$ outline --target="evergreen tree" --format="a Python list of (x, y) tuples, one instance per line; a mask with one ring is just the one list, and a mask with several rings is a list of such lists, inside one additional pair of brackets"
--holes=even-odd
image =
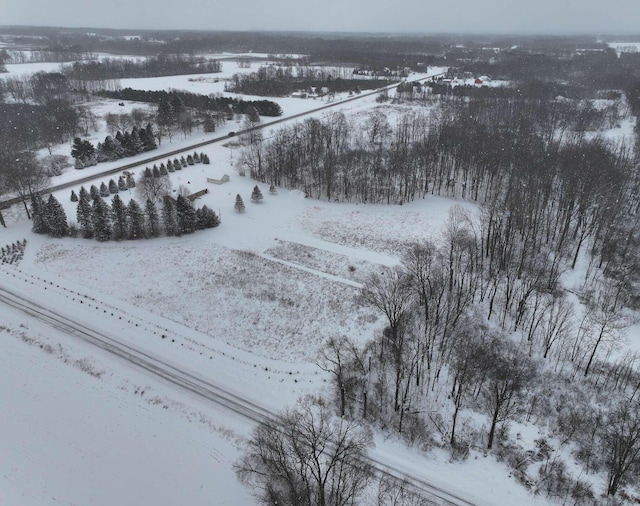
[(175, 170), (181, 170), (182, 166), (180, 160), (177, 159), (179, 158), (174, 158), (173, 164)]
[(153, 177), (158, 178), (162, 175), (161, 174), (159, 169), (154, 163), (153, 167), (152, 172)]
[(202, 157), (202, 163), (205, 164), (210, 164), (210, 160), (208, 156), (209, 155), (204, 154)]
[(95, 201), (96, 199), (100, 197), (100, 192), (97, 187), (96, 185), (91, 185), (90, 189), (90, 193), (91, 199)]
[(128, 190), (129, 189), (134, 188), (136, 185), (135, 180), (132, 173), (129, 173), (127, 176), (126, 181)]
[(178, 232), (177, 219), (176, 215), (176, 211), (173, 199), (169, 197), (164, 197), (163, 202), (163, 207), (162, 216), (164, 229), (166, 236), (175, 236)]
[(90, 196), (84, 186), (81, 186), (80, 190), (79, 191), (79, 199), (86, 198), (88, 201), (90, 198)]
[(49, 236), (59, 238), (68, 236), (69, 230), (66, 214), (62, 206), (52, 194), (50, 194), (46, 207), (46, 212)]
[(158, 211), (155, 203), (152, 199), (147, 199), (145, 204), (146, 220), (146, 225), (148, 232), (151, 237), (159, 237), (161, 233), (160, 221)]
[(151, 123), (147, 123), (146, 128), (146, 134), (147, 138), (144, 142), (145, 151), (153, 150), (157, 148), (156, 139), (155, 141), (156, 134), (153, 127)]
[(119, 191), (119, 188), (117, 183), (116, 183), (114, 179), (110, 179), (108, 187), (110, 194), (116, 195)]
[(121, 142), (124, 152), (124, 156), (133, 156), (137, 153), (133, 145), (131, 135), (128, 131), (125, 131)]
[(105, 183), (103, 181), (100, 186), (100, 191), (99, 189), (100, 195), (101, 197), (105, 198), (109, 196), (110, 194), (109, 189)]
[(244, 212), (245, 208), (244, 202), (239, 194), (237, 194), (235, 201), (234, 208), (237, 212), (241, 213)]
[(175, 172), (175, 169), (173, 163), (171, 159), (169, 159), (167, 163), (167, 170), (170, 174), (171, 173)]
[(271, 184), (269, 189), (269, 193), (272, 195), (276, 195), (277, 194), (277, 190), (274, 184)]
[(126, 178), (122, 175), (120, 175), (118, 181), (118, 190), (121, 191), (126, 191), (127, 189), (127, 185)]
[(79, 228), (83, 238), (89, 239), (94, 237), (94, 223), (93, 208), (90, 202), (90, 198), (87, 192), (82, 192), (83, 188), (81, 188), (79, 201), (76, 212), (76, 216)]
[(263, 199), (263, 195), (259, 187), (256, 185), (253, 190), (251, 196), (251, 200), (254, 202), (258, 203), (262, 201)]
[(168, 175), (168, 172), (166, 167), (164, 163), (161, 163), (160, 168), (159, 166), (160, 175), (164, 176)]
[(39, 194), (40, 193), (33, 193), (31, 200), (32, 232), (40, 234), (45, 234), (49, 233), (49, 228), (47, 211), (45, 202)]
[(112, 234), (111, 211), (108, 204), (100, 197), (93, 201), (94, 231), (96, 239), (103, 242), (111, 239)]
[(187, 164), (190, 165), (194, 165), (194, 159), (191, 155), (187, 155)]
[(128, 239), (134, 239), (145, 238), (146, 234), (145, 213), (135, 199), (131, 199), (127, 207), (128, 227)]
[(101, 148), (100, 157), (105, 160), (116, 160), (120, 158), (119, 153), (119, 149), (116, 144), (116, 142), (109, 134), (105, 139), (104, 143), (102, 143)]
[(127, 209), (126, 207), (118, 195), (115, 195), (112, 200), (111, 207), (112, 229), (112, 237), (117, 241), (123, 240), (128, 237), (127, 222)]
[(181, 156), (180, 161), (182, 168), (187, 167), (188, 163), (184, 156)]
[(178, 195), (176, 202), (176, 214), (178, 230), (178, 235), (191, 233), (195, 231), (197, 227), (197, 216), (190, 200), (182, 195)]
[(76, 191), (72, 190), (71, 193), (70, 201), (72, 202), (76, 202), (78, 201), (78, 197), (75, 192)]
[(220, 223), (220, 219), (217, 214), (205, 205), (197, 211), (198, 223), (198, 229), (212, 228), (217, 227)]
[(194, 152), (193, 157), (193, 161), (197, 164), (201, 163), (201, 159), (200, 155), (196, 152)]
[(79, 137), (74, 138), (74, 139), (71, 151), (71, 156), (76, 160), (81, 160), (84, 164), (86, 160), (90, 160), (95, 154), (95, 150), (94, 146), (88, 140), (83, 140)]
[(141, 139), (139, 134), (139, 130), (134, 126), (131, 133), (131, 145), (135, 154), (140, 153), (144, 151), (144, 145)]

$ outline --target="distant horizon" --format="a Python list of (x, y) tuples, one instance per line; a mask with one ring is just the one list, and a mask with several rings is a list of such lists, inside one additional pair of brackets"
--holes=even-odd
[[(245, 33), (315, 35), (353, 35), (357, 36), (368, 35), (418, 37), (433, 37), (444, 36), (489, 37), (493, 36), (502, 37), (590, 37), (598, 38), (609, 37), (637, 38), (640, 43), (640, 29), (635, 32), (582, 32), (578, 31), (556, 32), (512, 32), (488, 31), (484, 32), (450, 31), (433, 32), (407, 31), (362, 30), (358, 31), (350, 30), (311, 29), (307, 30), (273, 29), (237, 29), (171, 28), (153, 27), (155, 28), (127, 27), (86, 26), (79, 26), (40, 24), (2, 24), (0, 29), (40, 29), (85, 31), (101, 31), (132, 32), (128, 35), (134, 35), (138, 32), (145, 33), (161, 32), (166, 33), (179, 33), (183, 32), (192, 33)], [(12, 35), (8, 34), (0, 33), (0, 35)]]
[(639, 34), (640, 4), (637, 0), (539, 0), (535, 3), (510, 0), (458, 0), (455, 5), (439, 3), (426, 4), (420, 0), (401, 0), (392, 5), (374, 0), (329, 0), (304, 6), (294, 0), (283, 0), (206, 3), (199, 0), (181, 0), (178, 4), (172, 0), (140, 1), (133, 3), (128, 0), (113, 0), (107, 5), (97, 0), (68, 0), (52, 5), (50, 0), (0, 0), (0, 18), (5, 26), (80, 28), (116, 30), (191, 30), (195, 31), (337, 33), (426, 34), (491, 35), (592, 35), (630, 36)]

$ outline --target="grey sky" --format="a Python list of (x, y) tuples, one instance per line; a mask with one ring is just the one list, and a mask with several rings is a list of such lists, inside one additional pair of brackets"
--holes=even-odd
[(640, 0), (403, 0), (399, 1), (355, 0), (98, 0), (0, 0), (0, 25), (86, 26), (112, 28), (228, 30), (370, 31), (439, 33), (444, 32), (491, 33), (582, 33), (599, 34), (622, 33), (640, 33)]

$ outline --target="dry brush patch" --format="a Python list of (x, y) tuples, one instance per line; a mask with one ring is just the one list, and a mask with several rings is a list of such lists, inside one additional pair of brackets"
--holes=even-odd
[(77, 247), (57, 244), (51, 252), (46, 244), (37, 260), (42, 266), (75, 283), (84, 285), (180, 323), (237, 347), (271, 358), (294, 361), (313, 361), (324, 341), (333, 334), (340, 333), (367, 337), (376, 319), (372, 317), (370, 309), (361, 306), (357, 301), (358, 290), (304, 271), (266, 259), (254, 253), (231, 250), (212, 243), (168, 241), (159, 248), (128, 246), (120, 251), (117, 244), (107, 247), (102, 245)]
[(379, 270), (381, 266), (366, 261), (348, 257), (348, 256), (301, 244), (287, 241), (279, 241), (278, 245), (267, 250), (266, 253), (276, 258), (301, 265), (333, 276), (345, 278), (356, 282), (363, 283), (370, 274)]

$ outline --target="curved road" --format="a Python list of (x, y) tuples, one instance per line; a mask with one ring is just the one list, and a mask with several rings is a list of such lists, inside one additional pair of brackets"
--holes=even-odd
[[(146, 371), (161, 380), (231, 411), (257, 423), (277, 419), (278, 414), (246, 398), (227, 390), (224, 386), (218, 385), (203, 377), (179, 369), (174, 365), (160, 358), (121, 342), (107, 333), (88, 326), (82, 322), (63, 317), (36, 301), (17, 294), (0, 285), (0, 301), (64, 333), (75, 337), (91, 344), (126, 362)], [(413, 488), (429, 498), (434, 505), (475, 506), (475, 504), (424, 479), (397, 468), (392, 463), (374, 452), (369, 457), (369, 463), (381, 474), (393, 477)]]

